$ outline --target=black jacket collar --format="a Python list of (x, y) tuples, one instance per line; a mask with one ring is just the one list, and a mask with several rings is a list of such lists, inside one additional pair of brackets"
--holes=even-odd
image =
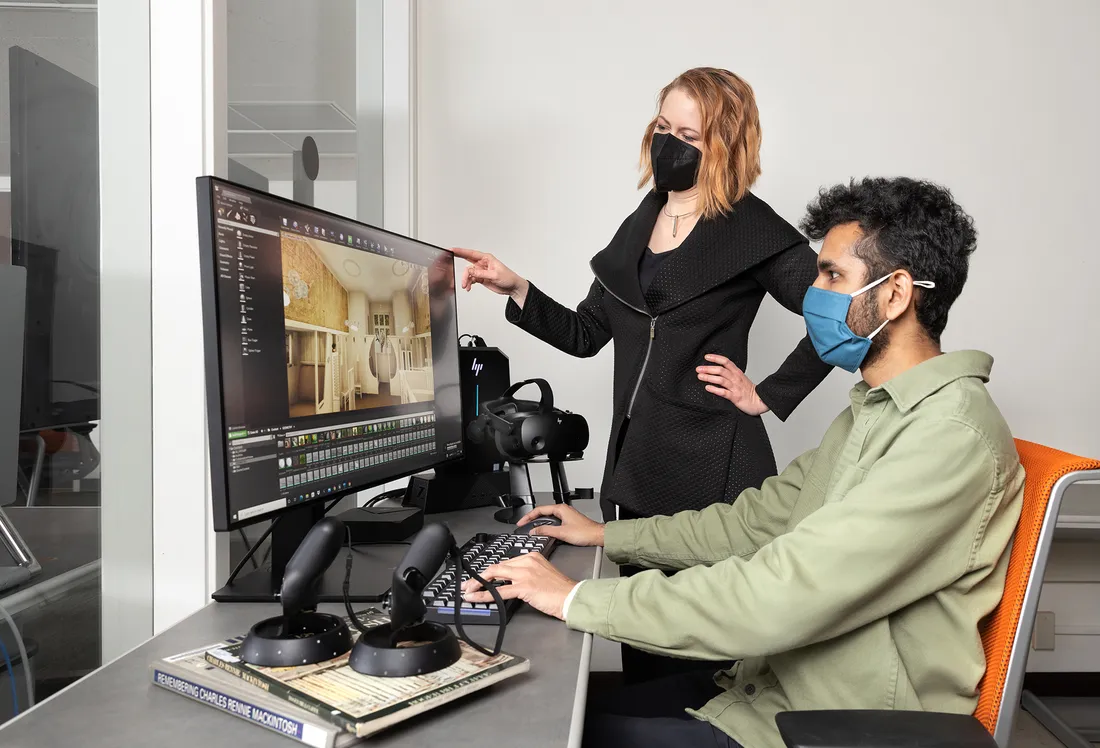
[(687, 302), (736, 277), (757, 264), (805, 240), (801, 234), (751, 192), (728, 213), (716, 218), (699, 221), (679, 249), (662, 264), (647, 293), (643, 294), (639, 283), (638, 267), (658, 216), (667, 199), (667, 194), (650, 191), (608, 246), (592, 258), (591, 267), (597, 279), (606, 290), (625, 304), (645, 313), (657, 315)]

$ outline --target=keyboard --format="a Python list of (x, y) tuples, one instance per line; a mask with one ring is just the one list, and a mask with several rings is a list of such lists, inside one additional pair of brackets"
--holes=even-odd
[[(540, 553), (548, 559), (558, 543), (555, 539), (543, 536), (480, 533), (475, 535), (460, 548), (463, 559), (479, 574), (489, 566), (504, 560), (529, 553)], [(422, 594), (427, 608), (425, 620), (448, 624), (454, 624), (455, 567), (453, 563), (448, 563), (441, 573), (429, 583)], [(462, 625), (480, 624), (497, 625), (501, 622), (501, 612), (495, 602), (485, 603), (471, 603), (459, 600)], [(516, 599), (505, 600), (504, 621), (508, 621), (522, 602)], [(463, 569), (461, 578), (463, 582), (470, 578)]]

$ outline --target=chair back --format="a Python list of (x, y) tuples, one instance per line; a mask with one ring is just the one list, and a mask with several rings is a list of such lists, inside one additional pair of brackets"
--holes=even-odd
[(1003, 596), (1000, 603), (982, 623), (981, 636), (986, 662), (986, 670), (979, 684), (979, 701), (974, 715), (989, 731), (1000, 748), (1007, 748), (1021, 694), (1032, 631), (1038, 606), (1043, 577), (1063, 497), (1067, 487), (1078, 481), (1100, 480), (1100, 461), (1083, 458), (1023, 440), (1016, 440), (1016, 447), (1025, 472), (1025, 484), (1022, 510), (1012, 543)]

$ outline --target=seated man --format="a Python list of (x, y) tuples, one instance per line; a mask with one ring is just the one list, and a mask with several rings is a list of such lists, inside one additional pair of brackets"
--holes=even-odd
[[(484, 577), (512, 582), (499, 591), (566, 621), (568, 626), (653, 652), (686, 658), (739, 661), (733, 669), (713, 676), (678, 675), (625, 689), (586, 720), (585, 745), (645, 746), (734, 745), (756, 748), (783, 746), (773, 718), (782, 710), (882, 708), (972, 713), (985, 664), (977, 626), (1002, 597), (1010, 541), (1020, 512), (1024, 477), (1009, 429), (986, 389), (992, 358), (978, 351), (941, 353), (940, 340), (951, 305), (962, 289), (976, 238), (971, 219), (943, 188), (909, 179), (868, 179), (824, 191), (810, 208), (802, 228), (815, 240), (823, 239), (817, 280), (804, 299), (804, 316), (815, 347), (825, 361), (863, 375), (851, 392), (851, 403), (830, 426), (819, 446), (732, 503), (670, 516), (596, 524), (568, 506), (541, 506), (522, 521), (552, 513), (563, 523), (535, 530), (575, 545), (603, 546), (612, 561), (654, 568), (633, 577), (572, 582), (536, 554), (490, 567)], [(702, 367), (719, 387), (739, 372)], [(467, 586), (467, 600), (479, 602), (492, 599), (474, 583)], [(685, 570), (667, 576), (657, 569)]]

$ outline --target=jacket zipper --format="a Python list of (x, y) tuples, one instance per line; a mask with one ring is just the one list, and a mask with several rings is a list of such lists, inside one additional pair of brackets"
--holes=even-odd
[(646, 351), (641, 370), (638, 376), (628, 407), (626, 417), (631, 418), (634, 403), (647, 368), (655, 336), (655, 328), (657, 317), (654, 316), (650, 318), (650, 333)]
[[(630, 304), (618, 296), (600, 281), (603, 288), (606, 292), (625, 306), (649, 318), (650, 322), (649, 338), (643, 363), (635, 384), (628, 406), (626, 417), (631, 417), (635, 401), (648, 366), (649, 361), (655, 336), (655, 327), (659, 315), (653, 315)], [(599, 280), (598, 276), (592, 267), (594, 277)]]

